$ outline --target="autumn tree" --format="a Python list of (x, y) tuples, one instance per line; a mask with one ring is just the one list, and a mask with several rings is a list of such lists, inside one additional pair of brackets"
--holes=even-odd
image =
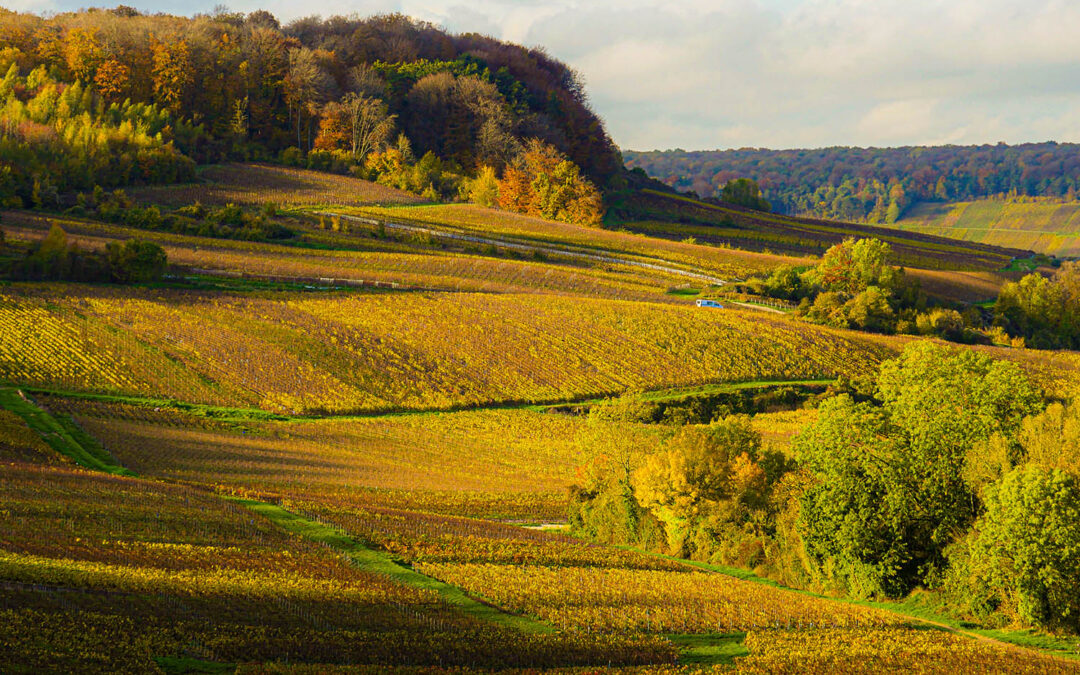
[(72, 74), (74, 78), (85, 83), (92, 82), (99, 64), (104, 60), (104, 53), (98, 41), (94, 30), (72, 29), (64, 36), (62, 49), (67, 68)]
[(783, 461), (779, 456), (763, 451), (759, 434), (751, 428), (748, 417), (731, 417), (702, 429), (686, 428), (664, 445), (664, 449), (648, 457), (634, 473), (632, 481), (636, 500), (663, 523), (671, 554), (708, 559), (718, 554), (724, 562), (735, 562), (730, 552), (755, 534), (751, 522), (754, 512), (762, 512), (767, 506), (770, 486), (779, 478)]
[(110, 58), (102, 62), (98, 68), (93, 80), (96, 89), (106, 100), (113, 102), (122, 100), (129, 88), (130, 76), (130, 68), (115, 59)]
[(603, 207), (600, 194), (591, 183), (580, 175), (580, 169), (554, 148), (536, 139), (532, 139), (526, 144), (525, 151), (512, 165), (507, 167), (499, 186), (499, 204), (501, 208), (534, 216), (580, 225), (599, 226), (603, 215)]
[(155, 38), (151, 44), (153, 55), (152, 77), (155, 99), (163, 107), (177, 113), (182, 111), (188, 91), (193, 82), (189, 45), (183, 40), (161, 41)]
[(352, 156), (363, 160), (368, 154), (385, 146), (393, 131), (396, 116), (390, 115), (386, 104), (378, 98), (369, 98), (357, 93), (350, 93), (341, 101), (348, 125)]
[(478, 172), (476, 177), (465, 184), (466, 191), (464, 196), (471, 202), (482, 206), (491, 207), (497, 206), (499, 199), (499, 182), (495, 171), (493, 167), (483, 166)]
[(284, 84), (290, 115), (295, 124), (297, 147), (304, 147), (303, 130), (311, 125), (311, 120), (316, 116), (319, 104), (325, 101), (333, 87), (333, 80), (323, 68), (317, 54), (312, 50), (305, 48), (296, 48), (289, 51), (288, 61), (289, 65)]

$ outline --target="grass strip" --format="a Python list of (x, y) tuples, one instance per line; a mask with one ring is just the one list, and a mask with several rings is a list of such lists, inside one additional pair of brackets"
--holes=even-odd
[(1053, 636), (1030, 630), (987, 629), (959, 620), (918, 598), (912, 597), (897, 601), (876, 601), (827, 596), (801, 589), (789, 587), (773, 580), (761, 577), (745, 569), (690, 560), (648, 551), (629, 546), (616, 547), (646, 555), (682, 563), (688, 566), (807, 596), (887, 611), (919, 622), (929, 627), (956, 633), (974, 639), (990, 640), (1012, 646), (1036, 650), (1053, 657), (1080, 662), (1080, 640), (1075, 636)]
[(679, 649), (679, 665), (721, 665), (734, 666), (736, 658), (748, 656), (749, 652), (745, 645), (746, 632), (733, 632), (729, 633), (697, 634), (668, 634), (664, 636)]
[(268, 519), (283, 530), (326, 545), (345, 554), (355, 566), (363, 570), (387, 576), (400, 583), (436, 593), (442, 600), (473, 618), (528, 633), (543, 633), (550, 634), (556, 632), (552, 626), (532, 618), (509, 613), (467, 595), (462, 589), (422, 574), (396, 561), (388, 554), (368, 548), (343, 532), (327, 525), (311, 520), (273, 504), (234, 497), (224, 497)]
[(54, 416), (36, 405), (18, 390), (12, 389), (0, 389), (0, 406), (18, 415), (52, 448), (61, 454), (70, 458), (80, 466), (109, 474), (131, 476), (135, 474), (117, 463), (104, 447), (80, 428), (70, 417)]

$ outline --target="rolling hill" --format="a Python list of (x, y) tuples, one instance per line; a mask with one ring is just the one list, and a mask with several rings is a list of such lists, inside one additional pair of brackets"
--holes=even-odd
[[(1069, 647), (1051, 637), (1003, 631), (977, 641), (953, 618), (935, 615), (943, 631), (894, 604), (856, 604), (786, 589), (743, 570), (663, 556), (523, 525), (561, 526), (573, 498), (591, 495), (613, 458), (629, 467), (699, 428), (678, 419), (737, 391), (761, 410), (752, 420), (771, 452), (790, 453), (791, 437), (818, 417), (811, 392), (873, 372), (914, 339), (815, 326), (783, 313), (693, 307), (694, 293), (786, 264), (812, 264), (821, 247), (848, 236), (880, 234), (947, 293), (990, 293), (1016, 251), (910, 233), (756, 214), (644, 191), (635, 206), (667, 220), (628, 220), (615, 229), (590, 228), (461, 204), (426, 204), (412, 195), (352, 178), (271, 166), (234, 164), (203, 169), (201, 183), (134, 189), (126, 211), (70, 212), (4, 211), (5, 255), (18, 256), (63, 227), (70, 243), (91, 250), (137, 238), (158, 244), (169, 257), (169, 274), (159, 282), (131, 285), (11, 281), (0, 286), (0, 526), (0, 658), (42, 671), (104, 668), (137, 672), (333, 672), (369, 668), (733, 667), (744, 672), (773, 672), (793, 664), (793, 641), (813, 636), (814, 649), (798, 651), (798, 667), (847, 661), (895, 667), (976, 665), (990, 671), (1070, 672)], [(1012, 360), (1051, 396), (1072, 396), (1080, 362), (1071, 354), (979, 347), (995, 359)], [(241, 218), (229, 203), (262, 219), (257, 241), (213, 218)], [(678, 227), (739, 232), (746, 239), (685, 241)], [(673, 412), (660, 420), (635, 417), (659, 400)], [(1021, 650), (1001, 640), (1036, 642), (1044, 651)]]
[(1040, 253), (1063, 258), (1080, 256), (1080, 204), (1042, 201), (992, 200), (938, 203), (931, 202), (915, 204), (905, 212), (902, 218), (890, 226), (902, 231), (934, 235), (1004, 247), (1028, 249)]

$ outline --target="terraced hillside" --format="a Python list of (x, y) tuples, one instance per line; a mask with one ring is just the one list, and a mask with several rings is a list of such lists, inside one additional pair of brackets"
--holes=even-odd
[(946, 237), (985, 244), (1024, 249), (1061, 257), (1080, 256), (1080, 204), (1071, 202), (1027, 202), (996, 200), (981, 200), (966, 202), (944, 203), (922, 203), (912, 206), (892, 227), (902, 231)]
[(897, 263), (909, 267), (939, 270), (995, 271), (1005, 268), (1014, 257), (1030, 258), (1032, 251), (1021, 248), (977, 242), (970, 243), (919, 232), (898, 233), (885, 227), (817, 220), (760, 212), (732, 205), (709, 203), (662, 191), (642, 189), (613, 204), (611, 218), (620, 226), (635, 232), (678, 240), (690, 238), (701, 242), (759, 251), (766, 250), (795, 255), (817, 255), (846, 237), (873, 237), (886, 241), (893, 247)]

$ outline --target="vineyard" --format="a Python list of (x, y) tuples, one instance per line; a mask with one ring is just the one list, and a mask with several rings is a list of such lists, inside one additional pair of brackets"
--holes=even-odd
[(738, 662), (738, 673), (777, 675), (791, 673), (825, 674), (838, 672), (867, 674), (885, 672), (927, 673), (932, 672), (972, 672), (1002, 674), (1047, 674), (1076, 672), (1075, 664), (1019, 650), (1006, 650), (952, 634), (934, 630), (887, 627), (889, 628), (821, 629), (790, 631), (750, 631), (745, 644), (752, 654)]
[(690, 236), (704, 243), (758, 251), (773, 251), (797, 257), (821, 254), (830, 246), (848, 237), (873, 237), (889, 243), (892, 247), (898, 264), (908, 267), (937, 270), (995, 271), (1005, 268), (1014, 257), (1027, 257), (1032, 253), (1026, 247), (1003, 244), (970, 242), (914, 231), (903, 232), (887, 227), (818, 220), (757, 211), (728, 204), (701, 201), (684, 196), (647, 189), (635, 192), (614, 207), (615, 220), (623, 227), (646, 236), (682, 240)]
[(311, 294), (257, 297), (164, 291), (140, 291), (124, 294), (107, 289), (69, 289), (43, 286), (0, 290), (0, 378), (13, 384), (42, 388), (165, 397), (191, 402), (264, 408), (276, 412), (423, 410), (508, 403), (573, 400), (635, 389), (651, 389), (714, 382), (817, 379), (861, 372), (890, 353), (851, 335), (750, 311), (701, 312), (695, 308), (632, 302), (605, 302), (537, 295), (364, 293), (330, 297)]
[(345, 206), (397, 204), (411, 204), (423, 201), (416, 196), (374, 183), (353, 178), (320, 172), (269, 165), (248, 164), (205, 167), (199, 174), (199, 182), (186, 185), (139, 188), (128, 191), (135, 201), (173, 206), (184, 206), (198, 201), (207, 204), (221, 204), (232, 203), (261, 206), (269, 202), (284, 207), (331, 204)]
[[(6, 242), (27, 251), (59, 223), (71, 243), (89, 250), (139, 237), (162, 246), (171, 267), (164, 281), (133, 286), (20, 281), (0, 284), (0, 672), (310, 673), (611, 671), (674, 673), (1080, 672), (1068, 637), (1006, 631), (973, 633), (957, 621), (907, 614), (903, 606), (836, 599), (767, 582), (768, 566), (719, 567), (717, 558), (682, 559), (666, 556), (664, 522), (638, 502), (639, 465), (667, 456), (672, 486), (697, 470), (691, 451), (731, 428), (753, 437), (755, 459), (707, 457), (729, 473), (709, 490), (764, 485), (769, 471), (787, 471), (774, 493), (744, 491), (746, 503), (709, 501), (719, 528), (727, 510), (745, 509), (744, 531), (770, 527), (769, 510), (796, 522), (803, 473), (798, 435), (827, 416), (819, 401), (841, 390), (866, 398), (866, 378), (916, 338), (825, 328), (786, 314), (692, 306), (701, 288), (790, 264), (811, 265), (821, 243), (840, 235), (818, 222), (760, 230), (754, 252), (726, 247), (744, 226), (644, 220), (626, 230), (584, 228), (461, 204), (439, 205), (352, 178), (267, 166), (229, 165), (204, 168), (198, 184), (132, 189), (136, 202), (173, 209), (200, 203), (283, 207), (293, 235), (286, 241), (246, 241), (25, 211), (3, 213)], [(1007, 279), (1002, 250), (912, 238), (901, 255), (925, 266), (908, 272), (934, 294), (968, 302), (992, 297)], [(963, 348), (1016, 362), (1048, 398), (1075, 397), (1080, 361), (1074, 353), (977, 346)], [(588, 502), (644, 532), (638, 541), (574, 529)], [(755, 540), (774, 547), (782, 533), (771, 531)]]
[(511, 213), (497, 212), (471, 205), (436, 205), (411, 207), (371, 207), (348, 209), (344, 213), (357, 214), (388, 221), (435, 228), (458, 234), (497, 238), (519, 244), (552, 246), (571, 251), (599, 254), (621, 254), (648, 261), (665, 261), (723, 277), (739, 277), (769, 269), (785, 263), (798, 264), (807, 262), (803, 257), (789, 257), (702, 245), (686, 242), (675, 242), (653, 237), (646, 238), (625, 232), (591, 228), (549, 221)]
[[(575, 480), (578, 467), (605, 447), (605, 437), (616, 432), (627, 434), (627, 442), (646, 448), (656, 446), (664, 429), (642, 425), (630, 429), (615, 424), (521, 410), (498, 410), (297, 422), (245, 422), (237, 428), (189, 416), (156, 412), (149, 408), (66, 402), (47, 398), (50, 409), (74, 415), (85, 428), (101, 439), (121, 463), (144, 475), (272, 494), (335, 494), (337, 500), (355, 501), (379, 497), (409, 491), (414, 502), (422, 494), (435, 503), (446, 492), (462, 492), (506, 517), (561, 520), (565, 514), (565, 490)], [(425, 510), (439, 507), (429, 503)]]
[(685, 280), (663, 272), (611, 263), (583, 265), (499, 255), (499, 251), (444, 250), (432, 245), (418, 247), (413, 243), (311, 230), (302, 236), (306, 246), (285, 246), (278, 244), (200, 238), (157, 231), (149, 232), (82, 220), (46, 218), (24, 213), (7, 213), (4, 229), (11, 236), (28, 242), (42, 239), (54, 222), (62, 226), (72, 240), (87, 248), (102, 248), (109, 242), (134, 237), (150, 240), (163, 247), (178, 277), (218, 276), (232, 278), (293, 280), (297, 286), (326, 287), (330, 278), (344, 285), (382, 286), (395, 288), (477, 292), (542, 292), (610, 298), (673, 302), (666, 289)]
[(1021, 248), (1063, 257), (1074, 256), (1080, 253), (1080, 223), (1077, 218), (1080, 207), (1074, 202), (1046, 201), (1011, 201), (996, 199), (945, 203), (926, 202), (914, 205), (893, 225), (897, 230), (951, 237), (967, 241)]

